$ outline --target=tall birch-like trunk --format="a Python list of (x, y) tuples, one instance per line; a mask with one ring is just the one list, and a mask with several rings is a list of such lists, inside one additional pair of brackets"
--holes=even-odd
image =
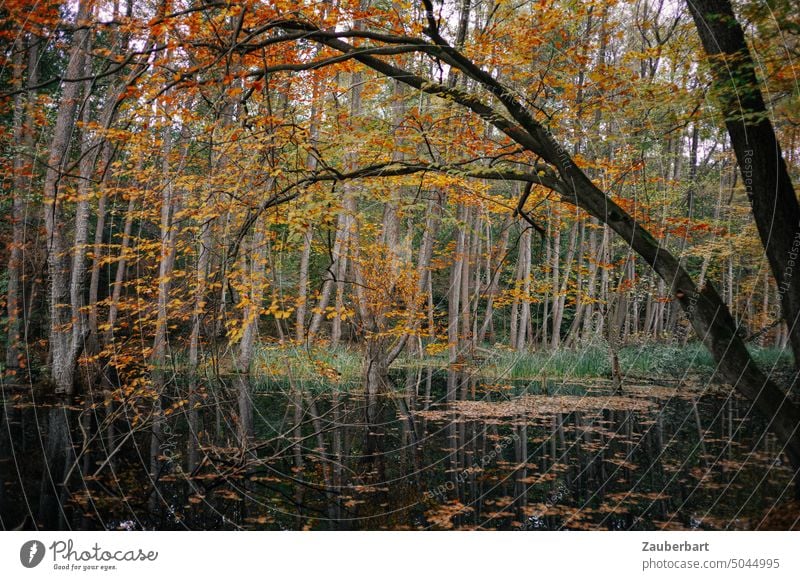
[(249, 286), (249, 294), (246, 298), (246, 303), (242, 314), (243, 320), (242, 336), (238, 346), (237, 362), (237, 397), (239, 413), (238, 420), (238, 433), (240, 444), (244, 446), (254, 435), (252, 396), (250, 390), (250, 369), (252, 362), (259, 330), (258, 326), (264, 295), (266, 263), (265, 224), (260, 220), (255, 224), (248, 252), (250, 259), (244, 270), (248, 278)]
[(563, 319), (566, 301), (566, 296), (568, 288), (572, 265), (576, 249), (577, 237), (579, 226), (577, 219), (571, 228), (569, 241), (562, 279), (560, 286), (554, 287), (558, 293), (554, 298), (553, 324), (552, 339), (551, 347), (555, 350), (561, 346), (561, 324)]
[[(20, 149), (15, 152), (13, 166), (11, 224), (12, 222), (12, 237), (9, 250), (8, 269), (7, 302), (8, 334), (5, 360), (7, 369), (18, 368), (23, 360), (20, 346), (23, 341), (23, 322), (25, 315), (23, 295), (24, 273), (23, 250), (25, 243), (25, 219), (27, 204), (26, 190), (30, 181), (29, 174), (32, 167), (26, 157), (33, 158), (34, 146), (34, 112), (33, 108), (34, 94), (31, 89), (38, 81), (38, 45), (20, 34), (14, 45), (14, 55), (12, 65), (12, 80), (14, 88), (20, 91), (27, 85), (29, 91), (17, 93), (14, 102), (14, 141)], [(25, 83), (23, 72), (26, 56), (28, 77)]]
[[(70, 275), (68, 262), (69, 254), (64, 238), (63, 225), (63, 197), (60, 187), (69, 158), (70, 139), (75, 125), (75, 116), (82, 86), (80, 82), (66, 82), (59, 103), (53, 135), (50, 145), (44, 184), (45, 223), (48, 273), (48, 291), (50, 310), (50, 343), (51, 375), (57, 392), (72, 395), (75, 391), (75, 354), (72, 349), (74, 343), (73, 332), (72, 308), (70, 304)], [(88, 29), (78, 28), (74, 33), (65, 78), (79, 78), (83, 75), (89, 34)], [(89, 17), (89, 3), (81, 1), (78, 6), (76, 22), (81, 22)]]
[(527, 345), (527, 340), (533, 337), (528, 337), (528, 328), (531, 317), (531, 247), (532, 229), (527, 226), (521, 237), (520, 242), (519, 258), (522, 265), (520, 274), (522, 283), (521, 292), (522, 296), (520, 306), (520, 313), (515, 348), (519, 350), (524, 350)]

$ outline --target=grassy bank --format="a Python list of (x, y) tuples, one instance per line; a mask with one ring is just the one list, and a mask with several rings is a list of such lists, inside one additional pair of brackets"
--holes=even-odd
[[(577, 350), (565, 349), (555, 351), (515, 352), (499, 349), (483, 349), (480, 359), (469, 363), (471, 368), (489, 380), (516, 380), (540, 378), (581, 379), (610, 377), (611, 371), (608, 349), (594, 345)], [(312, 349), (269, 347), (259, 350), (254, 364), (253, 373), (258, 382), (294, 382), (299, 386), (326, 385), (357, 386), (360, 382), (363, 360), (358, 348), (350, 346), (334, 348), (317, 347)], [(713, 359), (702, 345), (696, 343), (683, 346), (656, 344), (624, 347), (618, 352), (622, 373), (630, 379), (680, 379), (687, 376), (711, 377), (715, 367)], [(786, 370), (792, 366), (791, 352), (770, 348), (751, 347), (751, 353), (761, 368), (768, 372)], [(423, 367), (447, 368), (447, 359), (442, 354), (437, 356), (407, 357), (399, 359), (392, 368)]]
[[(578, 350), (564, 350), (527, 353), (496, 353), (488, 357), (481, 372), (488, 377), (501, 377), (511, 379), (525, 379), (542, 377), (555, 378), (578, 378), (611, 377), (611, 365), (608, 349), (596, 346)], [(624, 347), (618, 352), (622, 375), (641, 378), (665, 378), (678, 379), (688, 376), (711, 376), (716, 366), (709, 352), (699, 343), (684, 346), (657, 344)], [(751, 347), (750, 351), (757, 364), (767, 372), (790, 368), (793, 360), (790, 352), (772, 348)]]
[(256, 384), (283, 383), (288, 387), (294, 386), (302, 388), (315, 387), (331, 387), (340, 386), (346, 388), (357, 386), (360, 381), (363, 362), (362, 353), (355, 347), (318, 347), (307, 348), (270, 346), (261, 348), (257, 351), (251, 372)]

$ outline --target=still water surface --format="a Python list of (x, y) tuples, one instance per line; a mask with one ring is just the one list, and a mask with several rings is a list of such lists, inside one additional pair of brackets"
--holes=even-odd
[(235, 439), (235, 395), (220, 386), (209, 392), (196, 412), (197, 433), (189, 433), (186, 406), (169, 403), (155, 434), (147, 418), (135, 420), (122, 405), (81, 401), (69, 404), (6, 389), (0, 423), (0, 517), (3, 528), (88, 529), (322, 529), (326, 530), (445, 529), (557, 530), (562, 529), (750, 529), (760, 527), (773, 506), (791, 496), (791, 472), (773, 436), (744, 400), (724, 390), (656, 385), (627, 386), (620, 395), (604, 384), (492, 383), (473, 376), (410, 368), (394, 374), (394, 391), (371, 397), (350, 390), (294, 388), (275, 383), (254, 396), (256, 438), (244, 454)]

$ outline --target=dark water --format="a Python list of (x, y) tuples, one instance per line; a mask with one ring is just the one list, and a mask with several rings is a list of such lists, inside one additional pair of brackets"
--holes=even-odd
[[(90, 529), (316, 529), (349, 530), (406, 529), (749, 529), (765, 527), (764, 518), (792, 495), (792, 473), (773, 436), (765, 432), (765, 423), (751, 412), (746, 401), (719, 389), (628, 385), (620, 396), (601, 385), (492, 384), (467, 375), (414, 369), (394, 374), (394, 391), (376, 396), (267, 385), (267, 392), (254, 396), (256, 438), (243, 453), (236, 439), (236, 392), (222, 384), (206, 387), (192, 413), (180, 397), (166, 398), (156, 421), (144, 409), (102, 397), (69, 403), (3, 388), (3, 413), (0, 419), (0, 522), (3, 528)], [(190, 437), (189, 420), (198, 427)]]

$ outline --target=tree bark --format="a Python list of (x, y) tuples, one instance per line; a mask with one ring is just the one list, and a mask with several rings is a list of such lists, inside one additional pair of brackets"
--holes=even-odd
[[(48, 290), (50, 309), (50, 342), (51, 374), (57, 392), (72, 395), (75, 391), (75, 358), (72, 352), (73, 330), (72, 309), (70, 305), (70, 275), (67, 261), (69, 252), (65, 244), (63, 228), (63, 208), (59, 188), (69, 157), (70, 138), (75, 125), (75, 114), (83, 84), (75, 82), (66, 82), (64, 86), (54, 127), (44, 184), (45, 221), (48, 274), (49, 278)], [(83, 76), (89, 30), (79, 27), (74, 34), (65, 77), (76, 78)], [(77, 9), (76, 23), (88, 19), (90, 2), (80, 2)]]
[(568, 289), (572, 266), (576, 249), (577, 238), (579, 226), (576, 219), (571, 229), (566, 258), (560, 287), (554, 287), (554, 292), (557, 292), (554, 298), (554, 304), (557, 304), (557, 310), (554, 310), (553, 316), (552, 347), (555, 350), (561, 346), (561, 326), (564, 314), (566, 303), (566, 296)]
[[(92, 117), (92, 112), (89, 100), (92, 89), (92, 81), (86, 81), (84, 91), (81, 145), (80, 151), (78, 195), (75, 212), (74, 235), (70, 273), (70, 303), (72, 328), (69, 352), (73, 368), (77, 362), (77, 357), (82, 350), (89, 333), (86, 314), (84, 310), (84, 276), (86, 269), (86, 258), (89, 227), (89, 199), (92, 194), (92, 181), (96, 156), (92, 154), (92, 138), (88, 128)], [(85, 76), (91, 76), (91, 60), (87, 58), (85, 64)]]
[(265, 251), (265, 225), (260, 220), (255, 226), (248, 254), (250, 258), (249, 267), (245, 270), (248, 282), (250, 286), (246, 304), (242, 314), (243, 318), (243, 326), (242, 337), (238, 345), (237, 366), (237, 381), (239, 417), (238, 432), (240, 444), (244, 446), (254, 435), (252, 400), (250, 389), (250, 368), (252, 363), (258, 332), (258, 327), (264, 294), (266, 262)]
[(521, 265), (521, 276), (522, 282), (519, 320), (515, 345), (516, 350), (526, 350), (527, 344), (534, 337), (528, 336), (528, 330), (531, 317), (531, 248), (532, 228), (526, 225), (520, 240), (520, 248), (519, 253)]
[(117, 265), (114, 282), (113, 282), (106, 326), (103, 339), (103, 343), (107, 345), (111, 344), (113, 340), (113, 335), (117, 319), (124, 281), (126, 276), (128, 254), (128, 250), (130, 243), (133, 224), (133, 217), (135, 206), (135, 199), (132, 195), (128, 202), (123, 229), (122, 238), (120, 242), (119, 256), (117, 260)]
[[(313, 228), (310, 224), (303, 234), (303, 244), (301, 253), (298, 283), (298, 293), (295, 324), (295, 341), (300, 345), (305, 339), (308, 292), (308, 284), (309, 266), (313, 237)], [(320, 91), (319, 82), (315, 76), (312, 86), (312, 98), (309, 129), (309, 144), (313, 149), (317, 145), (319, 134), (320, 113), (317, 105)], [(316, 169), (318, 164), (315, 155), (309, 151), (306, 160), (306, 166), (311, 173)]]
[[(510, 222), (507, 218), (503, 223), (500, 238), (495, 248), (487, 257), (487, 275), (489, 278), (489, 285), (487, 291), (487, 299), (483, 323), (479, 333), (478, 342), (482, 344), (485, 340), (488, 332), (490, 341), (494, 342), (495, 338), (493, 328), (494, 301), (499, 291), (499, 283), (502, 272), (502, 267), (506, 257), (510, 230)], [(491, 224), (487, 224), (487, 232), (490, 231)]]
[[(10, 369), (19, 368), (24, 359), (20, 349), (23, 339), (23, 322), (25, 315), (22, 287), (24, 283), (24, 273), (23, 250), (25, 243), (25, 217), (27, 205), (26, 192), (32, 165), (26, 158), (34, 159), (34, 111), (33, 106), (34, 94), (31, 89), (38, 81), (38, 53), (37, 44), (29, 42), (24, 35), (20, 34), (14, 46), (14, 56), (12, 66), (12, 78), (15, 89), (20, 90), (27, 84), (28, 92), (19, 92), (14, 99), (14, 141), (20, 149), (14, 156), (13, 168), (11, 221), (12, 225), (12, 238), (9, 250), (8, 271), (7, 302), (8, 328), (7, 332), (6, 367)], [(27, 83), (23, 78), (25, 56), (28, 61), (27, 70), (28, 74)]]
[[(458, 224), (456, 234), (456, 242), (448, 289), (448, 333), (449, 363), (455, 363), (460, 354), (461, 341), (460, 328), (460, 307), (462, 283), (461, 278), (463, 271), (462, 263), (464, 259), (465, 247), (465, 236), (464, 225)], [(460, 205), (458, 219), (463, 220), (464, 216)]]
[(737, 22), (730, 0), (692, 0), (687, 2), (705, 51), (708, 55), (718, 94), (718, 107), (725, 117), (725, 122), (742, 175), (754, 218), (774, 277), (780, 290), (782, 316), (787, 324), (796, 366), (800, 368), (800, 278), (794, 270), (793, 265), (800, 251), (800, 206), (764, 101), (752, 58), (741, 25)]

